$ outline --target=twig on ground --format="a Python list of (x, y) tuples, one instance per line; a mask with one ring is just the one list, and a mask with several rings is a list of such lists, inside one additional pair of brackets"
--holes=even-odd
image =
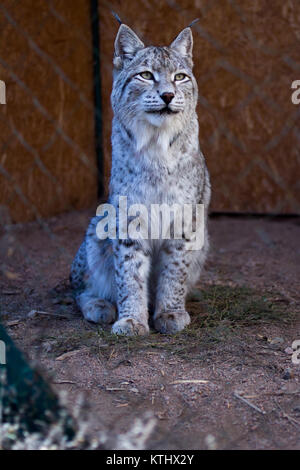
[(5, 326), (10, 327), (16, 326), (20, 324), (21, 320), (17, 319), (19, 320), (14, 320), (6, 322), (5, 325)]
[(21, 293), (21, 291), (3, 291), (2, 294), (7, 296), (14, 295), (20, 295)]
[(54, 360), (58, 361), (62, 361), (68, 358), (72, 357), (77, 354), (79, 353), (86, 352), (87, 350), (86, 346), (85, 348), (83, 348), (67, 352), (55, 358), (57, 359)]
[(234, 397), (240, 400), (246, 404), (250, 407), (255, 410), (261, 414), (265, 415), (266, 413), (266, 412), (262, 410), (242, 396), (236, 391), (235, 390), (234, 395), (233, 393)]
[(203, 380), (191, 379), (192, 380), (186, 379), (179, 379), (181, 380), (176, 380), (170, 383), (170, 385), (185, 384), (205, 384), (209, 382), (207, 380)]
[(55, 381), (51, 383), (53, 384), (76, 384), (76, 382), (67, 380), (62, 380), (64, 381)]
[(287, 414), (282, 408), (276, 400), (275, 401), (275, 402), (282, 413), (284, 418), (285, 418), (292, 424), (296, 427), (296, 429), (300, 430), (300, 422), (295, 419)]
[(47, 316), (59, 318), (64, 319), (71, 319), (71, 316), (69, 315), (53, 313), (54, 312), (49, 312), (36, 310), (32, 310), (28, 313), (27, 317), (30, 319), (37, 317), (39, 315), (43, 316)]

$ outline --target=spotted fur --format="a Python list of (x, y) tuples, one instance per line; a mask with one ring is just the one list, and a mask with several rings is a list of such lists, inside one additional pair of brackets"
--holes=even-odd
[[(148, 207), (152, 204), (187, 204), (204, 203), (206, 220), (210, 198), (210, 183), (205, 161), (198, 142), (198, 122), (196, 111), (198, 92), (197, 85), (193, 72), (192, 50), (193, 40), (190, 28), (184, 29), (169, 47), (146, 47), (130, 28), (121, 24), (115, 43), (113, 87), (111, 101), (114, 114), (112, 129), (112, 164), (109, 197), (109, 202), (117, 208), (119, 195), (127, 196), (128, 205), (139, 203)], [(205, 222), (205, 241), (201, 251), (189, 251), (185, 249), (187, 239), (155, 240), (130, 239), (98, 240), (95, 229), (100, 217), (94, 217), (89, 226), (85, 239), (76, 256), (71, 269), (71, 282), (77, 293), (77, 300), (85, 318), (91, 321), (102, 323), (113, 323), (112, 331), (117, 334), (140, 335), (149, 333), (149, 311), (155, 328), (162, 333), (174, 333), (181, 330), (191, 321), (185, 307), (186, 294), (198, 279), (208, 251), (208, 236)]]

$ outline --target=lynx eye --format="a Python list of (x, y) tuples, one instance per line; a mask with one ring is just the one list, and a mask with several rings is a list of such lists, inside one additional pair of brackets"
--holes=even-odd
[(179, 73), (175, 75), (174, 78), (175, 81), (180, 81), (184, 80), (187, 76), (186, 75), (182, 73)]
[(148, 71), (144, 71), (146, 72), (141, 72), (139, 75), (143, 78), (147, 80), (153, 80), (154, 78), (152, 73)]

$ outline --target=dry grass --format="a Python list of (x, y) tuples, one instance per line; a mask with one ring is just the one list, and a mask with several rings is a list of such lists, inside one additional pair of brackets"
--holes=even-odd
[(110, 358), (115, 349), (120, 354), (129, 354), (139, 351), (164, 350), (172, 355), (184, 355), (212, 347), (217, 342), (223, 341), (239, 334), (240, 328), (253, 325), (283, 322), (290, 323), (295, 313), (281, 297), (276, 294), (261, 293), (247, 287), (233, 287), (216, 285), (194, 290), (190, 296), (188, 303), (188, 310), (191, 314), (192, 322), (184, 331), (172, 336), (158, 334), (153, 331), (151, 335), (146, 337), (131, 337), (117, 336), (110, 333), (109, 328), (103, 329), (99, 326), (84, 325), (82, 329), (67, 329), (59, 338), (48, 336), (46, 340), (55, 341), (51, 353), (56, 357), (63, 353), (87, 346), (90, 352), (103, 358)]

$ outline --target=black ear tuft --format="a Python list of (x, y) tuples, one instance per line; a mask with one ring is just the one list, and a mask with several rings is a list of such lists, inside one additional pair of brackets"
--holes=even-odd
[(112, 15), (113, 15), (120, 25), (123, 24), (123, 23), (118, 14), (113, 11), (111, 11)]
[(194, 19), (187, 27), (192, 28), (193, 25), (194, 27), (194, 23), (195, 24), (201, 20), (198, 18)]

